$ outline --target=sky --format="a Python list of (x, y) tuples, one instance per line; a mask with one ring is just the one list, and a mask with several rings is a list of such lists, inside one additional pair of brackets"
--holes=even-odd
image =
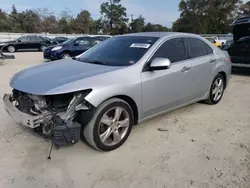
[[(130, 18), (132, 14), (134, 18), (137, 18), (140, 14), (146, 18), (146, 22), (151, 22), (157, 24), (161, 24), (165, 26), (171, 27), (172, 23), (179, 17), (178, 5), (181, 0), (122, 0), (122, 5), (127, 8), (127, 14)], [(12, 4), (16, 5), (17, 9), (21, 11), (27, 9), (48, 8), (54, 12), (59, 15), (62, 10), (69, 9), (71, 10), (73, 15), (75, 15), (81, 11), (85, 9), (89, 11), (94, 19), (100, 18), (100, 4), (106, 0), (0, 0), (0, 8), (1, 8), (7, 11), (10, 11)]]

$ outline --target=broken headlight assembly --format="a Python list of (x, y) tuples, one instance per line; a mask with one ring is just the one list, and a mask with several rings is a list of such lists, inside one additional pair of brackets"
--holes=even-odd
[(81, 123), (77, 119), (77, 113), (80, 113), (82, 111), (86, 111), (91, 110), (92, 106), (86, 101), (83, 99), (93, 90), (89, 89), (87, 90), (64, 94), (53, 95), (45, 96), (34, 95), (15, 90), (13, 90), (13, 94), (10, 100), (18, 110), (32, 117), (32, 122), (29, 118), (26, 126), (33, 128), (37, 132), (47, 137), (52, 137), (52, 140), (56, 146), (61, 146), (70, 144), (74, 144), (80, 140), (81, 128)]

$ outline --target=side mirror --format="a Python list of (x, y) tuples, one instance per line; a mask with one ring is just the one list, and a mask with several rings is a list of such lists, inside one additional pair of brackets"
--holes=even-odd
[(79, 46), (79, 43), (77, 42), (73, 44), (75, 45), (73, 46)]
[(171, 61), (167, 58), (155, 58), (150, 64), (149, 71), (163, 70), (168, 69), (171, 67)]
[(20, 38), (19, 40), (18, 38), (17, 42), (21, 42)]

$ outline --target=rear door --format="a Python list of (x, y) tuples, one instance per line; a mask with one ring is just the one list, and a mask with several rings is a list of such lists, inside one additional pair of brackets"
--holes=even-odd
[(188, 48), (188, 58), (192, 64), (192, 72), (191, 83), (189, 91), (190, 92), (192, 93), (193, 100), (195, 100), (204, 97), (209, 89), (213, 79), (213, 68), (216, 66), (217, 60), (212, 48), (202, 40), (197, 38), (186, 37), (185, 40), (186, 44)]
[(41, 40), (36, 36), (29, 36), (29, 42), (30, 42), (28, 47), (30, 48), (28, 49), (40, 49)]
[(21, 50), (25, 49), (29, 49), (27, 47), (29, 43), (29, 41), (28, 36), (22, 36), (24, 37), (20, 37), (17, 41), (17, 44), (16, 45), (17, 49), (21, 49)]

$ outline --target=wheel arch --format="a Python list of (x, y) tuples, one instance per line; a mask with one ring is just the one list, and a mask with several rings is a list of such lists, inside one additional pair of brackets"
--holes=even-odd
[(221, 74), (223, 77), (225, 83), (224, 86), (224, 90), (226, 88), (227, 84), (227, 76), (225, 72), (224, 71), (220, 71), (219, 74)]
[(137, 105), (135, 101), (130, 97), (126, 95), (115, 95), (113, 96), (108, 98), (102, 102), (102, 103), (113, 98), (117, 98), (123, 100), (128, 103), (132, 110), (134, 117), (134, 123), (132, 124), (137, 125), (138, 123), (138, 119), (139, 113)]
[(7, 50), (9, 46), (13, 46), (15, 49), (16, 52), (18, 48), (17, 49), (17, 45), (10, 43), (11, 44), (7, 44), (4, 48), (6, 50)]

